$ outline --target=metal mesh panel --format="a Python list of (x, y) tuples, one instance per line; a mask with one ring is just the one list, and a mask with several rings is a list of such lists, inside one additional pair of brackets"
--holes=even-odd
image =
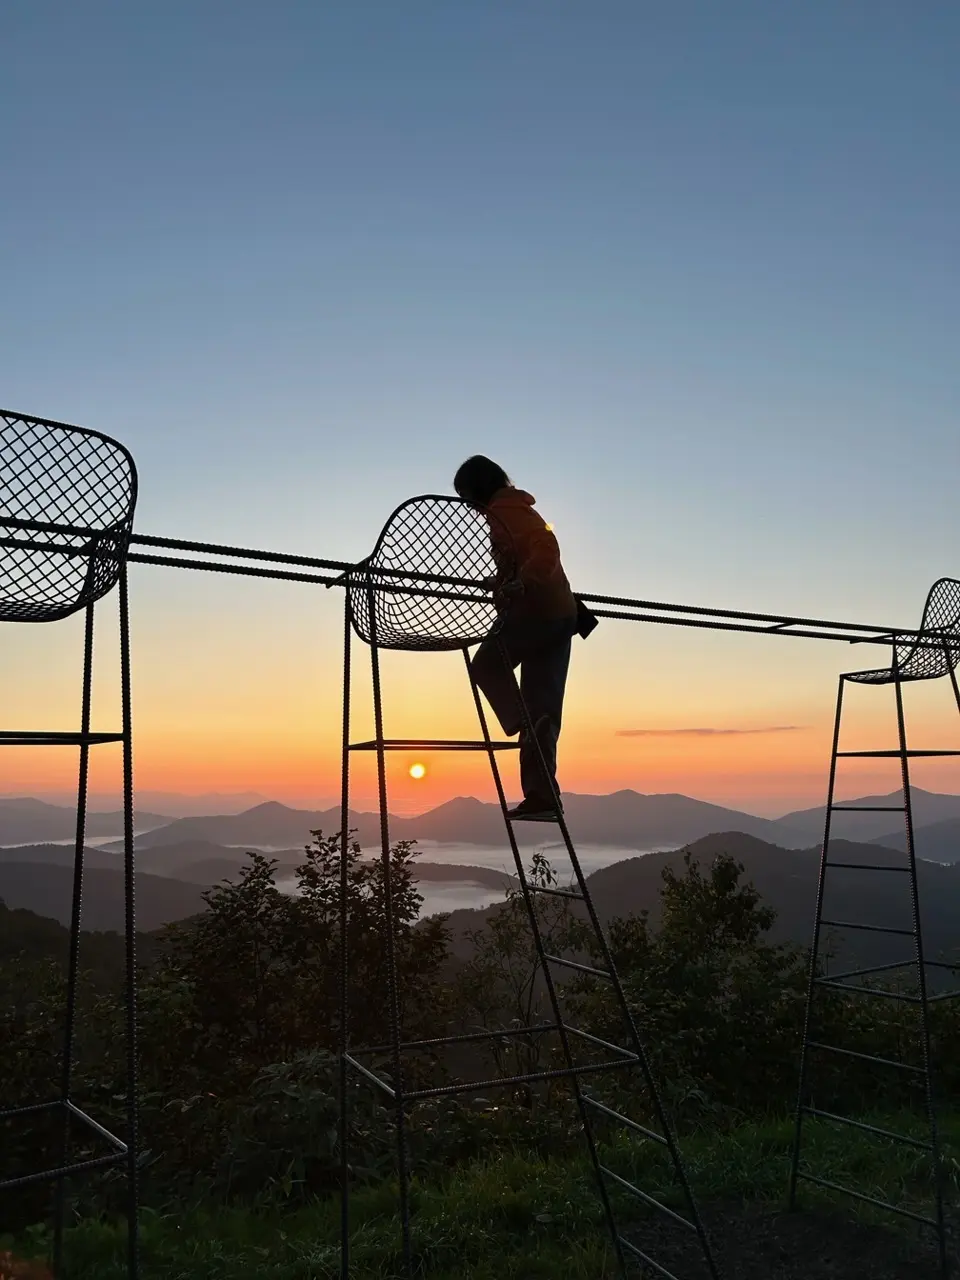
[[(382, 531), (372, 555), (349, 576), (350, 618), (359, 637), (370, 644), (374, 628), (379, 648), (431, 651), (462, 648), (485, 638), (498, 623), (498, 605), (489, 598), (480, 598), (482, 582), (509, 580), (515, 570), (512, 544), (506, 528), (494, 517), (459, 499), (428, 495), (409, 500), (394, 512)], [(472, 581), (477, 587), (440, 586), (423, 582), (416, 574)], [(406, 594), (410, 591), (433, 590), (443, 595)]]
[[(921, 630), (944, 635), (943, 647), (930, 646), (930, 637), (926, 636), (924, 646), (913, 643), (897, 645), (896, 650), (901, 679), (905, 681), (938, 678), (944, 676), (957, 667), (960, 656), (960, 579), (940, 578), (931, 588), (925, 605)], [(879, 684), (891, 682), (894, 678), (893, 669), (887, 668), (854, 673), (847, 678), (855, 682)]]
[(41, 622), (64, 618), (107, 593), (117, 582), (127, 550), (137, 492), (136, 468), (128, 452), (117, 442), (101, 434), (70, 425), (0, 410), (0, 536), (7, 544), (0, 548), (0, 621)]

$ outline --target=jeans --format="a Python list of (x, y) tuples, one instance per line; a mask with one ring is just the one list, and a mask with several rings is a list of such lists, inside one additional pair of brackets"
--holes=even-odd
[[(474, 679), (488, 701), (506, 736), (520, 735), (520, 782), (524, 797), (548, 801), (556, 787), (557, 744), (561, 726), (563, 701), (575, 619), (552, 621), (519, 618), (506, 621), (496, 637), (488, 637), (480, 646), (471, 663)], [(520, 691), (536, 733), (537, 745), (532, 741), (522, 720), (512, 669), (518, 665), (520, 669)], [(499, 648), (501, 644), (506, 654), (510, 669), (505, 666)], [(544, 778), (540, 752), (550, 776)]]

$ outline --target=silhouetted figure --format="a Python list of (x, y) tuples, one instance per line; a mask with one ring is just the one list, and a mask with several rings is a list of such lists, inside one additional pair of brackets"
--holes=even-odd
[[(532, 495), (513, 486), (502, 467), (478, 454), (465, 461), (455, 474), (454, 485), (458, 495), (497, 516), (490, 526), (495, 560), (497, 556), (497, 539), (505, 529), (512, 541), (506, 556), (516, 564), (517, 579), (494, 584), (507, 613), (497, 637), (482, 642), (472, 662), (474, 676), (508, 737), (520, 733), (520, 780), (524, 800), (509, 812), (511, 817), (556, 822), (559, 791), (556, 780), (557, 745), (573, 634), (587, 635), (597, 622), (575, 599), (562, 566), (556, 536), (535, 509)], [(545, 779), (540, 758), (522, 723), (513, 683), (500, 655), (498, 642), (502, 645), (512, 667), (520, 666), (520, 686), (549, 775)]]

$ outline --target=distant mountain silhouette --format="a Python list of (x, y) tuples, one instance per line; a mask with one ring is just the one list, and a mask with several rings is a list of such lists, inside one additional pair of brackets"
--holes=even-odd
[[(745, 874), (778, 915), (771, 937), (808, 946), (811, 939), (819, 862), (819, 850), (780, 848), (741, 831), (709, 834), (689, 846), (704, 868), (725, 852), (744, 864)], [(589, 875), (588, 884), (601, 922), (647, 910), (654, 926), (659, 918), (663, 867), (682, 867), (683, 849), (623, 860)], [(825, 905), (826, 917), (909, 929), (910, 907), (905, 877), (860, 871), (838, 871), (831, 873)], [(39, 861), (39, 854), (64, 855), (58, 845), (32, 849), (30, 861), (0, 860), (0, 899), (12, 908), (24, 908), (66, 924), (69, 918), (73, 871), (69, 865)], [(926, 951), (929, 959), (957, 959), (960, 947), (960, 866), (921, 861), (918, 868)], [(138, 928), (144, 932), (203, 910), (203, 884), (140, 872), (137, 876)], [(88, 929), (120, 931), (123, 924), (123, 879), (117, 856), (93, 850), (100, 859), (114, 857), (116, 870), (92, 865), (85, 876), (84, 925)], [(860, 966), (910, 958), (910, 939), (855, 931), (830, 931), (831, 966)], [(471, 882), (504, 890), (512, 880), (500, 871), (422, 861), (418, 866), (418, 880)], [(903, 852), (873, 844), (838, 841), (831, 848), (836, 861), (902, 866)], [(211, 857), (182, 866), (181, 876), (208, 875), (208, 884), (225, 876), (234, 879), (245, 858), (241, 850), (220, 850), (226, 857)], [(467, 954), (464, 932), (480, 927), (492, 909), (454, 911), (449, 918), (457, 954)], [(558, 858), (556, 867), (562, 876), (565, 868)]]
[[(707, 868), (718, 855), (727, 853), (745, 865), (745, 878), (754, 884), (766, 904), (775, 909), (778, 917), (770, 934), (773, 940), (811, 945), (819, 865), (818, 849), (794, 850), (776, 847), (747, 834), (735, 831), (708, 835), (690, 846), (691, 854)], [(683, 849), (621, 861), (591, 874), (587, 881), (601, 922), (647, 910), (654, 925), (659, 921), (663, 867), (683, 868)], [(838, 870), (831, 874), (823, 911), (830, 918), (902, 928), (911, 927), (907, 878), (878, 873)], [(926, 955), (931, 959), (957, 958), (960, 941), (960, 868), (923, 862), (918, 869)], [(911, 958), (911, 939), (858, 931), (830, 932), (836, 965), (866, 965)], [(902, 866), (903, 854), (871, 844), (837, 841), (831, 847), (837, 861)], [(450, 918), (457, 950), (466, 955), (463, 933), (479, 927), (492, 909), (455, 911)]]
[[(956, 817), (914, 828), (914, 842), (916, 855), (920, 858), (931, 861), (951, 864), (960, 863), (960, 817)], [(906, 831), (902, 825), (899, 830), (889, 832), (874, 842), (892, 848), (906, 850)]]
[[(170, 845), (162, 844), (142, 849), (139, 839), (136, 846), (136, 862), (138, 870), (175, 879), (185, 879), (195, 883), (213, 883), (199, 879), (197, 868), (206, 863), (227, 864), (234, 872), (250, 861), (250, 853), (245, 847), (229, 847), (206, 840), (188, 840)], [(304, 860), (303, 846), (298, 848), (271, 851), (267, 856), (277, 862), (280, 868), (294, 867)], [(117, 857), (117, 852), (110, 852), (108, 856)], [(109, 846), (111, 851), (117, 846)]]
[[(39, 843), (34, 845), (23, 845), (4, 848), (0, 848), (0, 863), (15, 862), (26, 862), (34, 864), (46, 864), (73, 868), (75, 856), (75, 846), (46, 843)], [(118, 854), (105, 851), (98, 847), (85, 846), (84, 855), (84, 868), (122, 869), (122, 859)]]
[[(566, 818), (575, 842), (643, 849), (676, 847), (720, 829), (736, 829), (768, 840), (788, 829), (768, 820), (680, 795), (645, 795), (629, 789), (606, 795), (567, 794), (564, 798)], [(181, 819), (137, 837), (137, 850), (198, 841), (255, 848), (281, 847), (308, 843), (310, 830), (321, 829), (328, 834), (340, 829), (340, 809), (320, 811), (297, 810), (272, 801), (236, 815), (222, 815)], [(483, 845), (505, 844), (504, 824), (498, 805), (460, 796), (416, 817), (391, 817), (390, 827), (392, 838)], [(351, 824), (365, 848), (380, 843), (379, 820), (376, 814), (351, 812)], [(517, 826), (517, 839), (527, 847), (543, 842), (543, 827), (526, 824)]]
[[(310, 842), (310, 832), (318, 828), (330, 834), (340, 829), (340, 808), (323, 811), (297, 810), (271, 800), (238, 814), (212, 815), (179, 819), (138, 836), (136, 843), (138, 851), (164, 846), (201, 842), (223, 846), (276, 847), (284, 849), (303, 846)], [(361, 840), (371, 843), (378, 838), (379, 826), (376, 815), (352, 815), (352, 824), (362, 826)]]
[[(644, 794), (628, 789), (605, 795), (567, 793), (564, 808), (574, 841), (642, 850), (677, 847), (719, 830), (736, 830), (787, 848), (809, 848), (823, 837), (823, 808), (794, 811), (776, 819), (766, 819), (678, 794)], [(315, 828), (330, 834), (340, 828), (340, 809), (306, 810), (268, 801), (239, 812), (170, 819), (153, 812), (137, 812), (137, 850), (201, 842), (222, 847), (275, 848), (297, 856)], [(415, 817), (391, 816), (392, 837), (458, 844), (503, 845), (504, 829), (498, 805), (460, 796)], [(75, 818), (72, 809), (29, 798), (0, 798), (0, 846), (67, 840), (74, 836)], [(896, 813), (851, 813), (836, 815), (834, 831), (839, 836), (859, 841), (887, 840), (896, 825)], [(960, 796), (912, 789), (916, 826), (929, 826), (960, 817)], [(122, 815), (118, 812), (90, 812), (86, 831), (90, 839), (122, 835)], [(376, 814), (351, 811), (351, 824), (365, 848), (379, 844), (379, 820)], [(518, 841), (528, 847), (543, 843), (543, 829), (529, 824), (517, 827)], [(899, 792), (858, 798), (848, 803), (871, 805), (898, 804)], [(105, 847), (114, 852), (123, 846), (118, 838)], [(221, 856), (209, 850), (205, 856)]]
[[(10, 908), (24, 908), (66, 925), (70, 918), (73, 882), (72, 868), (36, 861), (0, 862), (0, 900)], [(188, 917), (204, 909), (201, 887), (146, 874), (138, 874), (135, 878), (138, 930), (153, 930), (169, 922)], [(92, 867), (84, 875), (83, 929), (122, 931), (124, 924), (123, 871)]]
[[(832, 824), (833, 833), (843, 838), (858, 841), (882, 840), (887, 843), (886, 837), (897, 826), (898, 813), (866, 813), (848, 812), (836, 814)], [(910, 790), (915, 825), (928, 825), (955, 818), (960, 818), (960, 795), (929, 792), (914, 785)], [(789, 837), (798, 832), (803, 838), (803, 845), (819, 844), (823, 838), (825, 808), (819, 807), (789, 813), (774, 821), (777, 842), (793, 847)], [(901, 789), (888, 794), (868, 796), (842, 800), (846, 804), (882, 806), (887, 805), (903, 805)]]
[[(76, 833), (76, 815), (73, 809), (30, 798), (0, 798), (0, 846), (72, 839)], [(86, 823), (86, 838), (115, 836), (120, 838), (123, 833), (123, 816), (121, 812), (88, 812)], [(142, 830), (154, 826), (161, 826), (170, 822), (168, 817), (147, 812), (136, 814), (137, 829)]]

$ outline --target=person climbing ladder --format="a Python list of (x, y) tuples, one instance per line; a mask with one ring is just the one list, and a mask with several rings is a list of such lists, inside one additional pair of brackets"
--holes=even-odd
[[(503, 550), (516, 565), (516, 580), (496, 583), (497, 593), (508, 613), (495, 634), (481, 643), (471, 663), (473, 675), (507, 736), (520, 735), (520, 781), (523, 798), (509, 813), (510, 818), (556, 822), (560, 794), (556, 778), (558, 738), (573, 634), (587, 635), (596, 625), (596, 620), (574, 596), (561, 563), (558, 542), (551, 528), (534, 508), (534, 496), (514, 486), (501, 466), (481, 454), (466, 459), (457, 471), (453, 482), (457, 495), (497, 517), (490, 524), (495, 559), (498, 551), (497, 538), (508, 534), (511, 546)], [(501, 648), (512, 668), (520, 667), (520, 690), (534, 728), (536, 744), (530, 740), (520, 714), (512, 676), (502, 661)], [(544, 762), (550, 776), (543, 776)]]

